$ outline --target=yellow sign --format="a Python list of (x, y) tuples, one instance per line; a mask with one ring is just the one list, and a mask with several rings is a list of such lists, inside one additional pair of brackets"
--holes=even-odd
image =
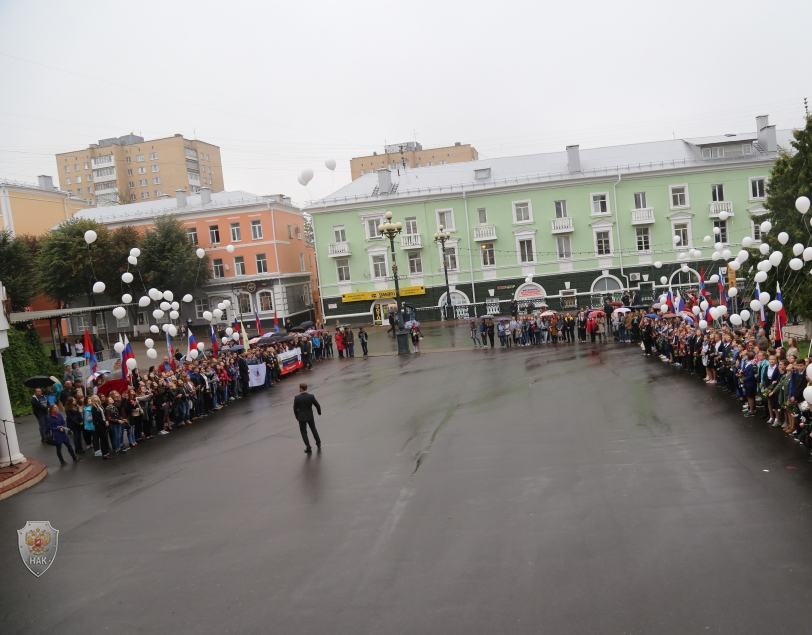
[(734, 287), (736, 287), (737, 282), (736, 281), (736, 271), (729, 267), (728, 268), (728, 286), (729, 288)]
[[(367, 292), (356, 292), (342, 295), (342, 302), (351, 302), (391, 298), (395, 298), (395, 289)], [(425, 286), (413, 286), (411, 287), (404, 287), (400, 288), (400, 296), (409, 296), (422, 295), (426, 293)]]

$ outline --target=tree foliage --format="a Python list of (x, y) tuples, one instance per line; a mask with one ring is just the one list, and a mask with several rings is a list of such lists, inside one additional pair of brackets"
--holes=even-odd
[(4, 229), (0, 234), (0, 281), (6, 289), (12, 311), (21, 311), (30, 305), (39, 289), (35, 275), (35, 262), (29, 246), (29, 241), (24, 237), (13, 237), (10, 231)]
[(210, 279), (211, 273), (208, 256), (200, 260), (196, 254), (196, 246), (191, 243), (183, 225), (172, 215), (155, 218), (155, 228), (147, 232), (143, 240), (142, 254), (138, 264), (147, 285), (162, 290), (171, 290), (175, 295), (193, 293), (194, 289)]
[(15, 416), (31, 414), (30, 398), (33, 393), (31, 389), (25, 387), (23, 382), (29, 377), (36, 375), (55, 376), (61, 380), (62, 372), (59, 366), (52, 362), (46, 350), (36, 329), (27, 326), (11, 327), (8, 332), (9, 340), (9, 347), (2, 351), (3, 362), (12, 409)]
[[(778, 267), (773, 267), (768, 273), (768, 280), (760, 286), (762, 291), (767, 290), (774, 297), (776, 284), (780, 281), (783, 300), (788, 313), (812, 318), (812, 278), (809, 271), (802, 269), (796, 272), (789, 267), (789, 262), (794, 256), (792, 246), (800, 242), (804, 247), (812, 245), (811, 211), (801, 216), (794, 205), (799, 196), (812, 197), (812, 117), (806, 119), (805, 127), (794, 132), (791, 152), (788, 148), (781, 152), (771, 172), (765, 208), (769, 211), (767, 216), (773, 227), (762, 240), (770, 245), (771, 251), (783, 251), (783, 259)], [(778, 235), (784, 231), (790, 236), (786, 245), (780, 245)]]

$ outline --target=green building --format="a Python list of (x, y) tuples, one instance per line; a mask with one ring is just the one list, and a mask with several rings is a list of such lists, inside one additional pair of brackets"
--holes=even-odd
[[(449, 292), (458, 317), (506, 312), (508, 303), (515, 298), (522, 309), (546, 306), (556, 310), (601, 305), (605, 295), (637, 290), (645, 302), (671, 287), (696, 286), (703, 268), (706, 279), (726, 264), (725, 258), (711, 259), (714, 251), (737, 253), (745, 235), (759, 241), (769, 172), (780, 148), (789, 148), (790, 130), (776, 131), (765, 116), (756, 117), (756, 132), (588, 149), (570, 146), (563, 152), (480, 160), (472, 162), (367, 174), (306, 209), (313, 217), (321, 300), (325, 321), (369, 322), (385, 315), (394, 289), (390, 243), (377, 229), (387, 211), (404, 227), (394, 244), (401, 289), (405, 288), (404, 301), (416, 307), (418, 319), (439, 319)], [(450, 235), (445, 250), (448, 278), (446, 283), (442, 252), (433, 239), (441, 224)]]

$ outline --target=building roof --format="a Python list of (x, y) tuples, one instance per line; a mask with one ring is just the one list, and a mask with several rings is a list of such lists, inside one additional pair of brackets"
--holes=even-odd
[(119, 306), (138, 306), (132, 303), (130, 304), (118, 304), (98, 306), (92, 306), (34, 311), (30, 311), (11, 313), (9, 316), (9, 320), (12, 324), (29, 322), (44, 319), (50, 319), (78, 315), (94, 312), (102, 312), (114, 309)]
[(0, 187), (7, 187), (19, 189), (37, 190), (37, 191), (55, 195), (65, 198), (67, 198), (77, 204), (86, 203), (86, 199), (72, 195), (67, 190), (62, 190), (55, 186), (50, 188), (44, 187), (37, 183), (31, 183), (0, 177)]
[[(581, 172), (575, 173), (569, 172), (567, 151), (480, 160), (402, 170), (391, 172), (392, 186), (388, 194), (378, 192), (378, 175), (374, 173), (364, 175), (321, 200), (310, 203), (305, 209), (316, 213), (327, 206), (379, 200), (396, 200), (414, 196), (467, 191), (478, 191), (528, 183), (608, 176), (619, 174), (652, 172), (665, 169), (714, 164), (738, 164), (766, 159), (768, 155), (758, 154), (734, 158), (702, 159), (696, 146), (735, 140), (726, 136), (648, 142), (580, 150)], [(776, 134), (778, 146), (788, 148), (793, 130), (778, 130)], [(475, 179), (475, 171), (490, 168), (489, 178)], [(756, 138), (755, 134), (743, 133), (739, 140), (751, 140)]]
[(290, 200), (280, 195), (260, 196), (244, 191), (225, 191), (211, 194), (211, 202), (203, 205), (200, 194), (186, 196), (186, 205), (179, 209), (177, 205), (177, 199), (172, 197), (121, 205), (91, 207), (80, 210), (74, 217), (94, 220), (103, 223), (123, 223), (148, 220), (155, 217), (170, 214), (177, 214), (198, 213), (202, 211), (257, 205), (266, 205), (273, 203), (291, 207)]

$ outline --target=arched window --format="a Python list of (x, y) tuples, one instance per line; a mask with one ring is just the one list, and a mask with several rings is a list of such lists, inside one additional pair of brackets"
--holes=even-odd
[(621, 290), (622, 286), (619, 280), (613, 276), (606, 275), (598, 278), (593, 282), (592, 288), (592, 292), (604, 292)]
[(264, 312), (268, 312), (273, 310), (273, 303), (272, 292), (265, 290), (258, 292), (258, 297), (259, 311)]
[(237, 310), (240, 315), (245, 314), (251, 314), (252, 312), (251, 301), (250, 296), (246, 293), (236, 293), (237, 306)]
[(683, 272), (681, 268), (672, 273), (669, 279), (669, 286), (673, 287), (678, 286), (698, 286), (700, 277), (698, 273), (694, 270), (689, 268), (688, 271)]
[[(460, 291), (456, 290), (451, 292), (451, 299), (452, 305), (457, 305), (470, 304), (470, 300), (467, 295)], [(445, 306), (447, 302), (446, 297), (446, 292), (440, 298), (437, 306)]]

